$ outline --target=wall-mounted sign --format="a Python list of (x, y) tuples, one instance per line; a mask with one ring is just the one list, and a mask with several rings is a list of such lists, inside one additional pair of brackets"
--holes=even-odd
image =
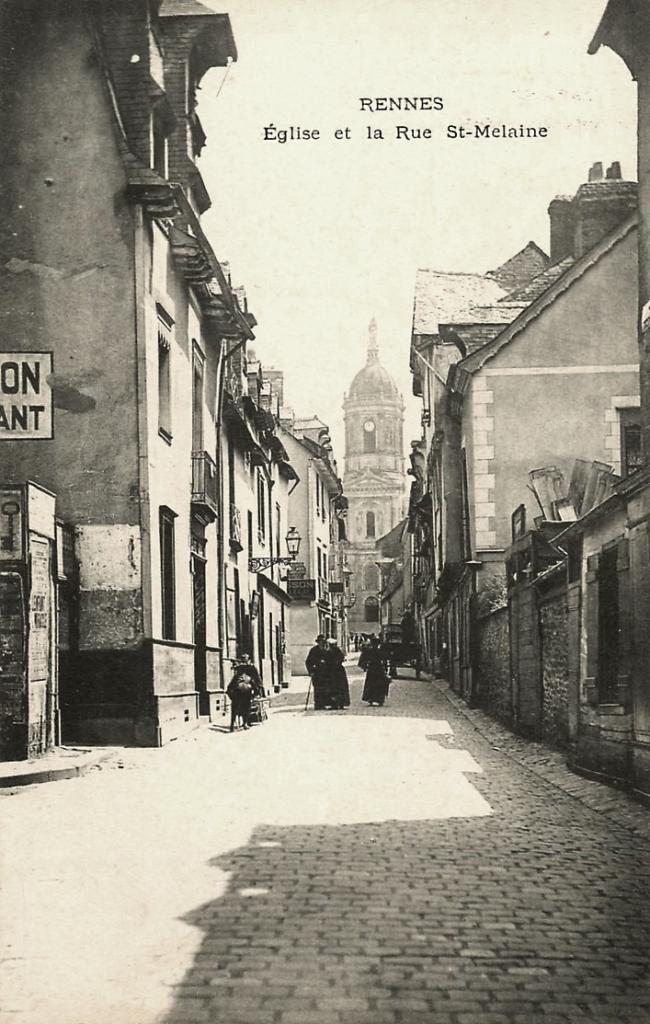
[(287, 579), (287, 593), (291, 599), (301, 601), (314, 601), (316, 598), (316, 581), (313, 579)]
[(16, 488), (0, 488), (0, 561), (15, 561), (22, 560), (24, 556), (24, 501), (23, 490)]
[(332, 594), (343, 594), (344, 590), (344, 586), (343, 582), (338, 582), (334, 581), (329, 583), (329, 592)]
[(292, 562), (287, 568), (287, 579), (303, 579), (306, 575), (306, 564), (303, 562)]
[(0, 440), (41, 439), (51, 439), (53, 435), (52, 366), (52, 353), (2, 352), (0, 356)]

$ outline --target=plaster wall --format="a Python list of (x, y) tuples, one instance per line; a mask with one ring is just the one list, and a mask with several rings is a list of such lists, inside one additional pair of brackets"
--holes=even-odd
[[(147, 285), (145, 312), (146, 334), (146, 374), (149, 494), (149, 533), (151, 540), (151, 616), (153, 637), (162, 636), (160, 569), (159, 511), (163, 505), (175, 512), (176, 642), (193, 644), (193, 608), (190, 563), (192, 471), (192, 403), (194, 349), (204, 361), (203, 449), (214, 458), (216, 451), (215, 409), (218, 354), (214, 341), (207, 339), (202, 328), (198, 308), (188, 288), (175, 270), (167, 237), (155, 223), (150, 233), (144, 271)], [(158, 319), (156, 303), (160, 304), (174, 320), (170, 353), (171, 403), (171, 442), (159, 430), (158, 375)], [(217, 523), (205, 527), (206, 551), (206, 641), (209, 646), (218, 646), (217, 585)]]
[(476, 549), (506, 547), (510, 541), (510, 516), (517, 505), (525, 503), (530, 521), (541, 512), (529, 488), (528, 471), (554, 464), (564, 473), (567, 490), (575, 458), (603, 461), (608, 448), (613, 395), (627, 399), (638, 393), (638, 365), (636, 339), (637, 267), (636, 232), (630, 233), (533, 322), (474, 374), (471, 387), (472, 399), (465, 407), (465, 433), (472, 438), (473, 477), (471, 491), (473, 529)]
[(5, 93), (0, 113), (2, 191), (0, 197), (0, 303), (4, 312), (0, 325), (0, 348), (11, 351), (53, 351), (54, 368), (54, 440), (3, 441), (3, 478), (18, 481), (27, 475), (56, 494), (58, 515), (77, 523), (137, 525), (139, 517), (136, 430), (136, 390), (134, 286), (134, 223), (124, 197), (125, 180), (115, 140), (116, 132), (97, 60), (91, 60), (92, 49), (80, 3), (28, 4), (29, 29), (9, 17), (10, 7), (5, 7), (0, 44)]

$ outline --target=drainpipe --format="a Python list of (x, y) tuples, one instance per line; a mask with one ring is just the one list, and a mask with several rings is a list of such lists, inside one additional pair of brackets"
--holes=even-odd
[(146, 343), (146, 316), (145, 309), (147, 298), (145, 283), (145, 226), (142, 206), (136, 205), (135, 210), (134, 245), (135, 249), (134, 274), (135, 332), (136, 366), (135, 395), (137, 414), (138, 474), (138, 491), (141, 549), (142, 630), (144, 637), (153, 640), (152, 580), (151, 575), (151, 520), (149, 466)]
[(222, 431), (225, 366), (224, 340), (220, 338), (219, 357), (217, 369), (216, 434), (216, 455), (217, 471), (220, 489), (220, 513), (217, 520), (217, 576), (218, 598), (217, 606), (218, 622), (218, 632), (220, 651), (219, 661), (220, 681), (221, 689), (225, 689), (224, 660), (224, 649), (226, 633), (225, 625), (226, 621), (225, 566), (224, 562), (225, 550), (225, 541), (224, 532), (230, 517), (230, 504), (225, 500), (224, 487)]

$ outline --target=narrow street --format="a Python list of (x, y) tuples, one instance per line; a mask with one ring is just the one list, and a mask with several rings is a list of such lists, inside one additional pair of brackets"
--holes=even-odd
[(130, 750), (85, 778), (33, 787), (0, 799), (2, 843), (2, 1021), (24, 1024), (236, 1024), (386, 1024), (422, 1021), (431, 1024), (642, 1022), (650, 1020), (648, 842), (526, 770), (483, 738), (446, 698), (444, 688), (427, 680), (399, 679), (384, 709), (360, 705), (361, 673), (352, 668), (352, 707), (346, 712), (303, 712), (305, 693), (290, 692), (277, 699), (268, 724), (231, 736), (209, 727), (161, 750)]

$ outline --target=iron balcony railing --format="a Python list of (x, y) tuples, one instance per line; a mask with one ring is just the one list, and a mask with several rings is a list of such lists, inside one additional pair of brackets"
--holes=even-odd
[(209, 511), (215, 519), (218, 512), (218, 492), (216, 463), (206, 451), (194, 451), (192, 455), (192, 504)]

